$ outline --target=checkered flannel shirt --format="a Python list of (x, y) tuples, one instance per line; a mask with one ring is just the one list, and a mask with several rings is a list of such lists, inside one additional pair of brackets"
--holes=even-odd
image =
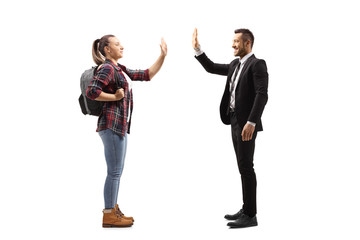
[[(102, 91), (109, 93), (114, 94), (118, 88), (124, 88), (124, 98), (118, 101), (105, 102), (100, 116), (98, 120), (97, 132), (107, 129), (110, 129), (119, 134), (125, 137), (125, 133), (130, 133), (131, 116), (133, 108), (133, 97), (132, 90), (129, 90), (129, 86), (123, 73), (127, 74), (132, 81), (150, 81), (149, 74), (149, 70), (131, 70), (120, 64), (115, 65), (110, 59), (106, 59), (105, 63), (98, 69), (87, 89), (87, 96), (91, 99), (96, 99)], [(114, 74), (118, 74), (118, 85), (116, 82), (116, 78), (114, 78)]]

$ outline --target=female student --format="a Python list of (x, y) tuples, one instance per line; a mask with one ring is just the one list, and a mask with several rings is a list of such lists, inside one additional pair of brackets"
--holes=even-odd
[[(126, 217), (120, 210), (118, 206), (117, 201), (120, 179), (123, 169), (127, 145), (127, 135), (130, 131), (131, 118), (133, 105), (133, 98), (131, 81), (148, 81), (154, 77), (161, 67), (167, 54), (167, 46), (163, 38), (160, 45), (161, 51), (160, 56), (150, 68), (145, 70), (131, 70), (118, 63), (118, 60), (123, 57), (123, 52), (124, 48), (118, 39), (113, 35), (105, 35), (100, 39), (94, 40), (92, 50), (93, 59), (99, 67), (94, 77), (87, 90), (87, 96), (91, 99), (104, 102), (102, 112), (98, 119), (97, 130), (103, 142), (104, 146), (105, 157), (107, 165), (107, 175), (104, 188), (105, 209), (103, 211), (103, 227), (131, 227), (134, 221), (132, 217)], [(125, 74), (132, 80), (126, 79)]]

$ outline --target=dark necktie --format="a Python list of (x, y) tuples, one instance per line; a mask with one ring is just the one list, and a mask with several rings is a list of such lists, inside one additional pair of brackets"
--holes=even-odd
[(230, 94), (228, 107), (227, 111), (227, 115), (230, 111), (231, 101), (232, 92), (234, 91), (236, 79), (240, 69), (241, 64), (240, 60), (236, 68), (233, 76), (230, 83)]
[(239, 71), (240, 69), (241, 63), (240, 60), (235, 70), (235, 72), (230, 84), (230, 93), (231, 95), (233, 91), (234, 91), (236, 79)]

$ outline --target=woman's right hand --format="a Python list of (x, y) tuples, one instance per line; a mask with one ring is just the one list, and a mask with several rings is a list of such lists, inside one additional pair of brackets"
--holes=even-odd
[(116, 101), (118, 101), (124, 98), (124, 90), (125, 89), (121, 88), (117, 90), (114, 95), (115, 95)]

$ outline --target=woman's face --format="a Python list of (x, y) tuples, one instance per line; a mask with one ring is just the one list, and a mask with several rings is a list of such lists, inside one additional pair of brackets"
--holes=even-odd
[(117, 60), (123, 57), (123, 53), (124, 47), (121, 45), (119, 39), (115, 37), (110, 37), (109, 40), (109, 46), (107, 46), (105, 47), (106, 53), (109, 56), (114, 59)]

